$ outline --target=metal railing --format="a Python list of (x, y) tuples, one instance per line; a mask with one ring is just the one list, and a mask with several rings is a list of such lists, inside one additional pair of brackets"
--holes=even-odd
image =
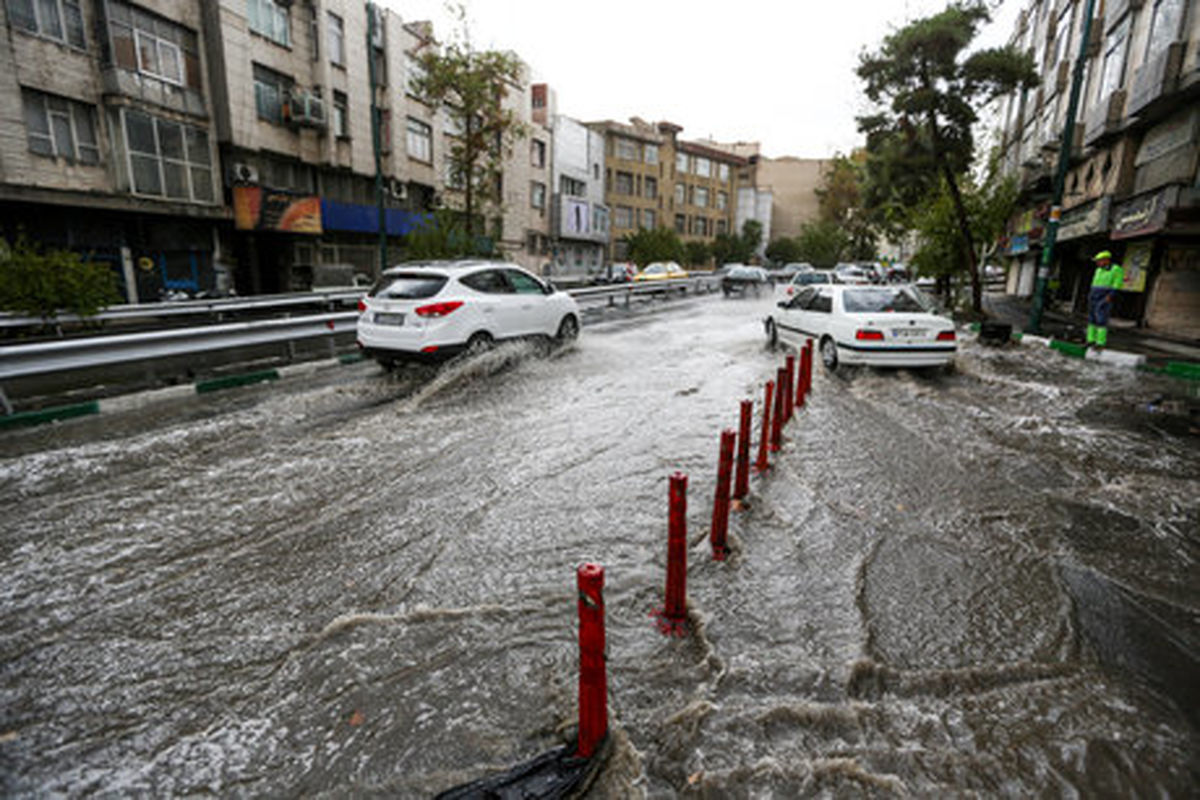
[[(358, 311), (332, 311), (323, 313), (264, 320), (223, 323), (122, 334), (109, 333), (0, 347), (0, 381), (84, 368), (153, 360), (265, 344), (280, 343), (352, 332), (356, 326)], [(172, 303), (152, 306), (125, 306), (109, 308), (93, 319), (148, 321), (171, 314), (204, 314), (278, 310), (284, 311), (313, 303), (333, 305), (357, 301), (364, 291), (340, 290), (326, 293)], [(622, 298), (627, 306), (633, 297), (674, 291), (698, 293), (711, 291), (717, 283), (711, 276), (571, 289), (567, 292), (580, 301), (608, 300), (610, 305)], [(9, 316), (0, 320), (0, 325), (28, 324), (28, 318)], [(9, 414), (12, 408), (0, 386), (0, 405)]]

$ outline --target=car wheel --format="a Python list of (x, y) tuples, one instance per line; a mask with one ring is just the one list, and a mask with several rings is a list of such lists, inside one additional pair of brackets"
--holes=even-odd
[(476, 355), (491, 349), (494, 345), (493, 337), (489, 334), (483, 331), (472, 334), (467, 343), (466, 348), (466, 353), (470, 355)]
[(573, 340), (577, 338), (579, 333), (579, 324), (576, 318), (572, 315), (567, 315), (561, 320), (556, 336), (556, 340), (560, 342), (565, 342)]
[(820, 343), (820, 353), (824, 367), (830, 371), (835, 371), (838, 366), (838, 357), (836, 344), (831, 337), (825, 336)]
[(764, 323), (767, 339), (767, 345), (769, 349), (775, 349), (778, 345), (778, 332), (776, 324), (773, 318), (768, 317)]

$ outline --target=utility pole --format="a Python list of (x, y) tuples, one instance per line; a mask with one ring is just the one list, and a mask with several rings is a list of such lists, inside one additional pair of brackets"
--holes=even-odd
[(377, 103), (379, 78), (376, 73), (376, 63), (374, 42), (376, 34), (377, 16), (377, 8), (374, 3), (366, 2), (366, 11), (368, 20), (366, 50), (368, 60), (371, 97), (371, 109), (373, 148), (375, 168), (375, 187), (376, 195), (380, 273), (388, 268), (387, 236), (381, 146), (381, 114)]
[(1031, 332), (1039, 333), (1045, 301), (1045, 294), (1051, 267), (1058, 229), (1061, 219), (1061, 207), (1064, 191), (1066, 174), (1068, 170), (1080, 93), (1082, 89), (1083, 75), (1094, 10), (1095, 0), (1086, 0), (1086, 7), (1078, 57), (1074, 65), (1068, 106), (1059, 153), (1057, 169), (1054, 180), (1050, 214), (1044, 237), (1041, 261), (1037, 275), (1029, 326)]

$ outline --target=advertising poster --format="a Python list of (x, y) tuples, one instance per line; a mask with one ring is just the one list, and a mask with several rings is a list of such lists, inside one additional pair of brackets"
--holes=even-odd
[(296, 233), (319, 234), (322, 230), (320, 198), (313, 196), (294, 195), (289, 193), (268, 191), (256, 186), (234, 186), (233, 197), (235, 227), (239, 230), (267, 230)]
[(1124, 279), (1123, 291), (1131, 292), (1144, 292), (1151, 259), (1153, 242), (1141, 242), (1127, 246), (1123, 263)]

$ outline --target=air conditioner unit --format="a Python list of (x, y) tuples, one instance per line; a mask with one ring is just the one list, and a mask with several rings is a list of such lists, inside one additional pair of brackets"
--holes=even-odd
[(292, 89), (286, 96), (284, 106), (284, 116), (286, 121), (294, 125), (304, 127), (324, 128), (327, 124), (326, 110), (322, 98), (312, 92), (300, 89)]
[(388, 187), (390, 198), (400, 201), (405, 201), (408, 197), (408, 188), (405, 182), (396, 178), (389, 179)]
[(242, 183), (257, 183), (259, 180), (259, 175), (257, 170), (254, 166), (243, 163), (234, 163), (232, 166), (232, 175), (235, 182)]

